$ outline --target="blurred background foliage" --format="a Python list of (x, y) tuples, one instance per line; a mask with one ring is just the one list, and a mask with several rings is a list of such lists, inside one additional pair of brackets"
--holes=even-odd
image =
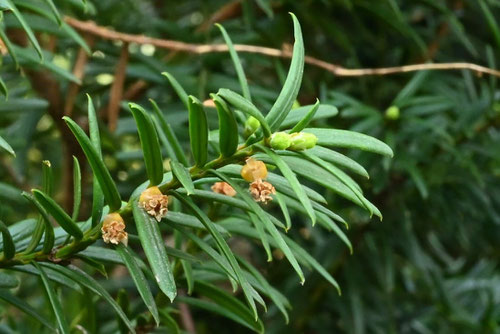
[[(380, 138), (392, 147), (396, 157), (382, 159), (366, 153), (347, 152), (368, 169), (371, 179), (356, 178), (369, 198), (384, 215), (383, 223), (369, 217), (360, 209), (326, 191), (329, 204), (351, 224), (347, 234), (355, 249), (352, 256), (337, 238), (293, 216), (293, 233), (341, 284), (341, 296), (317, 274), (310, 274), (304, 287), (296, 285), (296, 278), (284, 260), (265, 264), (263, 250), (253, 248), (251, 258), (265, 273), (271, 284), (288, 297), (293, 307), (288, 326), (274, 306), (262, 317), (269, 333), (495, 333), (499, 331), (500, 309), (499, 241), (500, 237), (500, 93), (496, 78), (467, 71), (432, 71), (379, 76), (340, 77), (307, 64), (298, 103), (305, 105), (316, 100), (339, 107), (339, 115), (319, 125), (359, 131)], [(288, 12), (294, 12), (301, 22), (307, 55), (350, 68), (384, 67), (427, 62), (467, 61), (495, 68), (500, 55), (500, 0), (303, 0), (181, 1), (127, 0), (87, 1), (86, 10), (79, 0), (55, 1), (60, 13), (125, 32), (192, 43), (223, 43), (222, 37), (213, 24), (220, 21), (235, 43), (290, 49), (294, 39)], [(0, 135), (9, 142), (18, 155), (15, 159), (3, 156), (0, 168), (0, 204), (2, 219), (8, 224), (25, 218), (30, 209), (12, 185), (27, 189), (41, 183), (41, 160), (50, 160), (59, 178), (56, 197), (71, 208), (71, 154), (81, 155), (62, 130), (60, 117), (65, 113), (85, 123), (86, 93), (91, 95), (105, 124), (110, 122), (111, 87), (124, 45), (79, 32), (93, 52), (85, 65), (80, 87), (72, 94), (79, 77), (73, 73), (83, 43), (68, 29), (59, 28), (52, 18), (33, 10), (46, 1), (14, 1), (36, 34), (44, 54), (44, 67), (12, 12), (3, 14), (4, 29), (17, 46), (17, 58), (23, 69), (17, 71), (13, 59), (4, 53), (0, 75), (8, 90), (8, 100), (0, 102)], [(187, 113), (161, 72), (171, 72), (189, 93), (205, 99), (221, 86), (240, 91), (229, 53), (195, 54), (156, 49), (150, 45), (130, 44), (120, 114), (115, 130), (102, 133), (105, 161), (125, 198), (143, 179), (144, 171), (134, 121), (125, 104), (130, 100), (146, 106), (150, 97), (162, 107), (183, 145), (189, 145), (186, 130)], [(290, 61), (248, 53), (240, 54), (256, 104), (267, 108), (278, 93)], [(198, 333), (227, 333), (244, 331), (237, 323), (198, 309), (191, 309)], [(120, 288), (133, 289), (132, 283), (115, 268), (105, 285), (114, 296)], [(65, 295), (64, 305), (71, 314), (80, 315), (85, 297)], [(32, 302), (43, 303), (35, 278), (23, 280), (23, 294), (40, 296)], [(14, 323), (15, 315), (4, 309), (3, 322)], [(89, 197), (92, 177), (84, 177)], [(65, 104), (70, 96), (75, 99), (69, 110)], [(20, 333), (29, 325), (16, 324)], [(244, 243), (239, 251), (249, 251)]]

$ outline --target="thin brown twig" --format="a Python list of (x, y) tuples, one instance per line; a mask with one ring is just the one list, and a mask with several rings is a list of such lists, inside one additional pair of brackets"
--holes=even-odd
[[(158, 48), (200, 54), (219, 52), (228, 52), (228, 47), (224, 44), (196, 44), (186, 43), (178, 41), (154, 38), (142, 35), (130, 34), (114, 31), (105, 27), (99, 26), (94, 21), (81, 21), (71, 17), (65, 17), (66, 23), (78, 30), (83, 31), (108, 40), (118, 40), (127, 43), (148, 44), (152, 45)], [(470, 70), (479, 73), (487, 74), (500, 77), (500, 71), (476, 64), (464, 62), (442, 63), (428, 63), (379, 68), (348, 69), (307, 55), (304, 62), (321, 68), (337, 76), (347, 76), (354, 77), (359, 76), (382, 75), (428, 70), (456, 70), (461, 69)], [(240, 44), (234, 44), (235, 51), (259, 54), (274, 57), (291, 58), (293, 52), (266, 47)]]
[[(80, 89), (80, 85), (72, 82), (69, 85), (66, 95), (64, 110), (64, 115), (71, 117), (73, 110), (76, 98)], [(80, 48), (78, 52), (73, 70), (73, 75), (81, 81), (83, 79), (85, 68), (89, 58), (89, 55), (84, 48)], [(93, 36), (87, 35), (86, 42), (91, 48), (93, 44)]]
[(210, 28), (214, 23), (218, 22), (220, 23), (230, 18), (234, 17), (239, 16), (242, 10), (242, 4), (240, 0), (235, 0), (225, 4), (216, 11), (196, 29), (196, 32), (205, 32), (210, 29)]
[(129, 57), (128, 43), (124, 43), (121, 49), (119, 60), (115, 70), (114, 80), (111, 88), (109, 101), (108, 108), (108, 124), (110, 131), (114, 131), (116, 129), (120, 107), (120, 103), (122, 99), (127, 66)]
[[(186, 303), (181, 302), (177, 305), (179, 305), (180, 314), (182, 323), (185, 331), (188, 333), (192, 334), (196, 334), (196, 329), (194, 321), (189, 307)], [(180, 291), (179, 294), (183, 296), (184, 295), (185, 295), (184, 291)]]
[(7, 174), (9, 175), (13, 182), (17, 187), (29, 192), (32, 188), (30, 185), (25, 182), (26, 181), (14, 168), (12, 162), (5, 159), (1, 159), (0, 161), (0, 165), (4, 168)]
[(144, 80), (140, 79), (135, 82), (131, 84), (125, 92), (124, 91), (123, 98), (125, 100), (133, 100), (137, 98), (141, 93), (143, 93), (148, 86), (148, 82)]

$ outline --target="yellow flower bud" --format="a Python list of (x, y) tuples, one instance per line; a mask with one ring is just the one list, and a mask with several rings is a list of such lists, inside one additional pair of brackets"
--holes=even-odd
[(252, 182), (259, 179), (265, 179), (267, 176), (267, 168), (265, 164), (261, 161), (251, 158), (246, 159), (246, 163), (243, 167), (241, 171), (241, 174), (242, 178), (249, 182)]
[(128, 234), (125, 230), (125, 223), (122, 217), (117, 213), (111, 213), (106, 216), (103, 222), (101, 229), (103, 241), (106, 243), (111, 243), (117, 245), (118, 243), (122, 243), (127, 246), (128, 240)]
[(141, 193), (139, 200), (139, 206), (144, 209), (147, 213), (155, 218), (159, 223), (163, 217), (165, 217), (168, 211), (168, 196), (162, 194), (159, 188), (155, 186), (148, 188)]

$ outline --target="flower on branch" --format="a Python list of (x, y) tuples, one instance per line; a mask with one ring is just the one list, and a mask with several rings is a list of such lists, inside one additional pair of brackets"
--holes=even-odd
[(111, 213), (106, 216), (103, 222), (101, 229), (103, 241), (106, 243), (111, 243), (116, 245), (122, 242), (126, 246), (128, 242), (128, 234), (125, 230), (125, 224), (123, 219), (120, 214), (116, 213)]
[(267, 168), (264, 162), (251, 158), (247, 158), (246, 162), (241, 171), (242, 178), (249, 182), (251, 182), (249, 188), (250, 193), (255, 200), (262, 203), (266, 204), (273, 199), (271, 195), (276, 193), (274, 186), (270, 183), (263, 180), (267, 178), (268, 173)]
[(264, 204), (266, 204), (274, 198), (270, 196), (276, 194), (276, 191), (273, 185), (270, 183), (261, 179), (257, 179), (251, 183), (249, 189), (252, 196), (257, 202), (261, 202)]
[(236, 195), (236, 192), (233, 187), (226, 182), (217, 182), (213, 184), (211, 188), (213, 192), (221, 194), (228, 196), (233, 197)]
[(148, 188), (141, 193), (139, 200), (139, 206), (144, 209), (147, 213), (155, 218), (159, 223), (163, 217), (165, 217), (168, 211), (168, 196), (161, 193), (159, 188), (155, 186)]
[(256, 160), (252, 158), (247, 158), (246, 162), (241, 171), (242, 178), (249, 182), (255, 181), (259, 179), (265, 179), (268, 173), (266, 165), (262, 161)]

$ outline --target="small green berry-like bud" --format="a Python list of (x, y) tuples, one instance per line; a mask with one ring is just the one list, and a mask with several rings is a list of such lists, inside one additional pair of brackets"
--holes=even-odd
[(493, 104), (493, 110), (495, 113), (500, 114), (500, 103), (497, 102)]
[(318, 140), (318, 139), (314, 134), (308, 133), (300, 132), (298, 133), (293, 133), (291, 136), (292, 141), (290, 146), (289, 149), (292, 150), (299, 151), (308, 149), (313, 148), (316, 144)]
[(390, 120), (396, 120), (398, 119), (400, 115), (400, 111), (398, 107), (396, 106), (392, 106), (388, 108), (385, 113), (385, 117)]
[(245, 125), (244, 132), (247, 137), (254, 133), (259, 127), (260, 125), (260, 123), (257, 119), (252, 116), (251, 116), (246, 120)]
[(284, 132), (276, 132), (271, 135), (269, 143), (271, 147), (272, 148), (276, 150), (284, 150), (288, 148), (291, 144), (291, 137), (288, 133)]

